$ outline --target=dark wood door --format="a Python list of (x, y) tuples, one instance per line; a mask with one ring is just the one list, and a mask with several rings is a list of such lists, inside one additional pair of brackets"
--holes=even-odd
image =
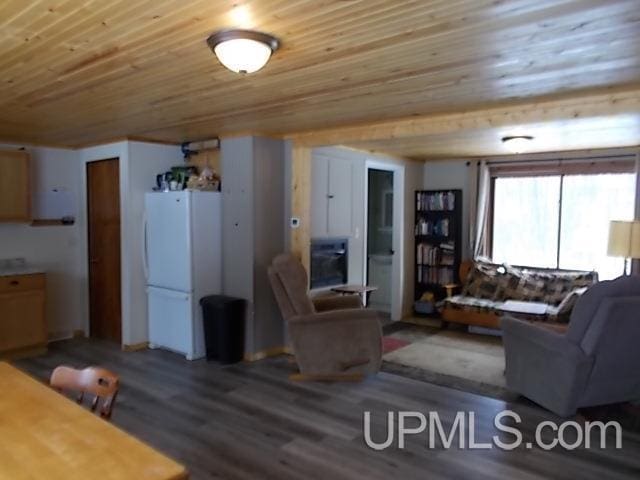
[(111, 159), (87, 163), (88, 231), (89, 249), (90, 327), (90, 336), (119, 342), (121, 342), (121, 270), (119, 160)]

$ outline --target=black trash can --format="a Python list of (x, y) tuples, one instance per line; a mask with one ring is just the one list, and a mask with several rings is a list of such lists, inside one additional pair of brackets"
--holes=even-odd
[(244, 336), (246, 303), (244, 299), (220, 295), (212, 295), (201, 298), (200, 302), (203, 312), (203, 321), (207, 360), (215, 360), (227, 364), (242, 361), (244, 353)]

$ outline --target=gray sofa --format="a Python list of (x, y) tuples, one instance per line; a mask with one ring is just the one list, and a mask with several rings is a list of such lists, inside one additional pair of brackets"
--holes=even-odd
[(311, 300), (307, 292), (308, 279), (305, 269), (298, 259), (289, 254), (280, 254), (274, 260), (268, 270), (269, 277), (272, 288), (283, 317), (287, 324), (291, 344), (300, 372), (307, 379), (350, 379), (354, 376), (375, 373), (379, 370), (381, 364), (382, 348), (380, 315), (377, 311), (364, 309), (359, 296), (339, 296), (323, 297)]
[(506, 380), (508, 388), (530, 399), (560, 416), (572, 416), (578, 408), (640, 399), (640, 277), (631, 276), (598, 283), (589, 289), (578, 301), (573, 310), (566, 333), (560, 334), (545, 327), (510, 317), (503, 317), (502, 325), (506, 359)]

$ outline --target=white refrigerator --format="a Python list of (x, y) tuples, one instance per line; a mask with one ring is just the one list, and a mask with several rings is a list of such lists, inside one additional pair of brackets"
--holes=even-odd
[(164, 348), (184, 355), (189, 360), (205, 357), (205, 349), (201, 309), (198, 301), (204, 296), (221, 293), (222, 236), (221, 231), (221, 194), (217, 192), (181, 192), (154, 192), (146, 194), (145, 203), (143, 246), (143, 260), (147, 285), (149, 342), (150, 348)]

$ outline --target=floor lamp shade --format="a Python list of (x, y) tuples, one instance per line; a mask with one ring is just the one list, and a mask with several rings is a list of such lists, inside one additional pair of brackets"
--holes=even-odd
[(640, 258), (640, 221), (612, 221), (610, 226), (608, 250), (608, 255), (615, 257), (633, 258), (636, 259)]

